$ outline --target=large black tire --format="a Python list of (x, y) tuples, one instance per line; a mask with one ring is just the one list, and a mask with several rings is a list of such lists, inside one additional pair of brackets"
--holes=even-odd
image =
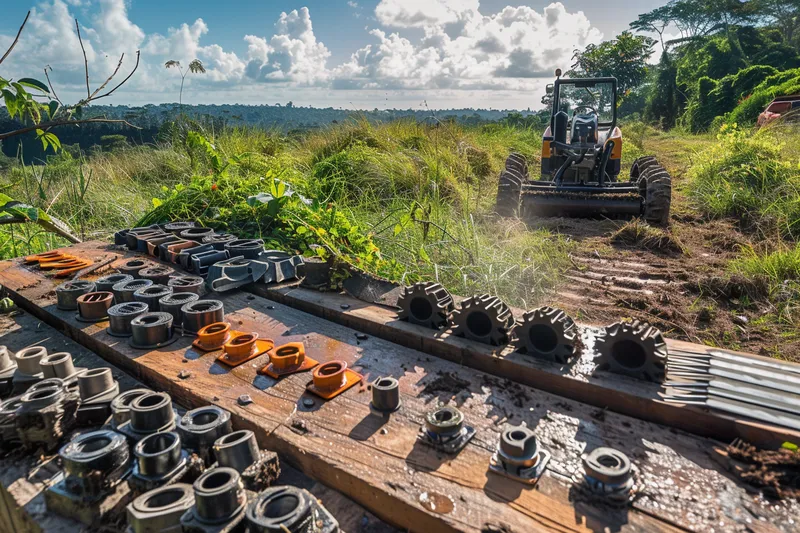
[(640, 189), (644, 189), (644, 218), (647, 223), (656, 226), (665, 226), (669, 223), (671, 199), (671, 178), (663, 167), (658, 166), (648, 168), (640, 178)]
[(645, 156), (636, 159), (633, 163), (630, 170), (630, 181), (637, 182), (641, 176), (647, 169), (658, 165), (658, 162), (655, 156)]
[(528, 171), (527, 162), (524, 156), (518, 153), (512, 153), (507, 159), (505, 163), (505, 168), (501, 173), (499, 178), (498, 189), (495, 211), (502, 216), (517, 216), (519, 213), (522, 185), (528, 178)]

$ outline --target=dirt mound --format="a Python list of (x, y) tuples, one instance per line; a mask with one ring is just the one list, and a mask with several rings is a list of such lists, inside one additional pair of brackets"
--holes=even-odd
[(639, 219), (634, 219), (623, 226), (610, 236), (610, 240), (613, 244), (626, 246), (668, 254), (685, 254), (685, 248), (673, 231), (663, 229), (651, 226)]

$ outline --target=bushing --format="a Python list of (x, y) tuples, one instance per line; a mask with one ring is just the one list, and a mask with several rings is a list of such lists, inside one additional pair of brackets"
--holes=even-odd
[(116, 269), (120, 272), (118, 273), (130, 275), (135, 279), (140, 278), (140, 271), (154, 264), (145, 260), (137, 259), (133, 259), (127, 261)]
[(196, 453), (208, 464), (212, 463), (212, 447), (216, 440), (222, 436), (231, 432), (231, 421), (229, 412), (216, 406), (211, 405), (190, 410), (179, 419), (177, 426), (177, 431), (185, 448)]
[(530, 356), (563, 364), (567, 363), (575, 355), (574, 350), (578, 329), (573, 319), (560, 309), (548, 307), (542, 307), (525, 313), (521, 324), (514, 330), (519, 340), (519, 348)]
[(193, 346), (203, 351), (212, 351), (220, 349), (231, 337), (230, 331), (231, 327), (229, 323), (223, 322), (216, 322), (201, 328), (197, 333), (197, 339), (193, 342)]
[(197, 531), (196, 527), (202, 530), (203, 525), (217, 525), (226, 524), (229, 528), (243, 519), (247, 498), (238, 472), (231, 468), (222, 468), (209, 469), (197, 479), (193, 485), (195, 500), (195, 506), (182, 516), (183, 531)]
[(541, 476), (550, 457), (549, 453), (539, 447), (534, 433), (524, 423), (519, 426), (511, 426), (501, 434), (499, 445), (490, 462), (490, 469), (505, 476), (531, 484), (535, 484)]
[(174, 342), (178, 337), (172, 335), (173, 318), (171, 314), (164, 312), (148, 312), (138, 316), (131, 321), (131, 337), (130, 344), (132, 348), (149, 350), (164, 347)]
[(145, 287), (144, 287), (134, 292), (133, 297), (134, 301), (145, 302), (148, 306), (148, 310), (152, 312), (161, 311), (159, 302), (162, 298), (172, 294), (172, 289), (166, 285), (153, 283), (155, 284)]
[(181, 237), (188, 240), (201, 241), (205, 237), (214, 233), (213, 228), (195, 227), (183, 229), (179, 234)]
[(181, 533), (181, 517), (194, 506), (194, 493), (191, 484), (177, 483), (172, 485), (157, 488), (147, 492), (134, 499), (127, 507), (127, 518), (132, 533)]
[(397, 411), (401, 404), (398, 381), (394, 378), (390, 377), (379, 377), (370, 385), (372, 392), (372, 400), (370, 406), (371, 410), (380, 414), (388, 414)]
[(47, 351), (45, 347), (41, 346), (35, 346), (31, 347), (25, 348), (15, 353), (15, 359), (17, 366), (17, 371), (22, 374), (29, 376), (34, 376), (42, 373), (40, 363), (43, 358), (47, 356)]
[(473, 296), (462, 301), (461, 306), (451, 314), (450, 322), (454, 335), (462, 337), (478, 342), (495, 346), (506, 345), (509, 341), (509, 335), (515, 324), (511, 310), (501, 301), (496, 297), (485, 294), (478, 296)]
[(195, 247), (200, 245), (197, 241), (189, 240), (182, 240), (177, 242), (169, 243), (159, 246), (160, 253), (160, 257), (164, 260), (174, 264), (180, 264), (179, 257), (180, 253), (184, 250)]
[(130, 281), (121, 282), (112, 286), (112, 291), (114, 295), (115, 301), (117, 304), (125, 302), (131, 302), (135, 301), (133, 296), (136, 291), (153, 285), (152, 280), (137, 279)]
[(173, 326), (176, 327), (181, 326), (183, 322), (182, 307), (188, 303), (199, 300), (199, 296), (197, 294), (186, 292), (178, 293), (174, 293), (159, 298), (158, 307), (161, 312), (167, 312), (173, 316)]
[(59, 310), (74, 311), (78, 309), (78, 298), (83, 295), (95, 291), (95, 286), (93, 282), (82, 280), (68, 281), (56, 287), (55, 291), (57, 299), (57, 307)]
[(114, 397), (118, 395), (118, 382), (114, 380), (112, 372), (110, 368), (106, 367), (104, 368), (95, 368), (86, 370), (78, 375), (78, 382), (81, 401), (86, 403), (103, 396), (108, 396), (108, 402), (111, 402)]
[(400, 311), (398, 315), (401, 320), (434, 329), (439, 329), (447, 325), (450, 314), (454, 309), (453, 299), (449, 292), (440, 284), (433, 282), (421, 282), (410, 286), (405, 287), (397, 302)]
[(174, 275), (175, 271), (171, 268), (163, 265), (156, 265), (144, 269), (140, 271), (140, 277), (144, 279), (149, 279), (154, 282), (152, 283), (166, 286), (169, 280), (170, 276)]
[(183, 239), (173, 234), (168, 234), (166, 235), (147, 239), (147, 253), (152, 256), (160, 259), (161, 245), (184, 241)]
[(258, 460), (260, 450), (254, 433), (249, 430), (240, 430), (220, 437), (213, 443), (213, 451), (219, 466), (232, 468), (241, 473)]
[(130, 404), (129, 420), (120, 424), (118, 430), (136, 441), (149, 434), (170, 431), (174, 431), (176, 423), (176, 415), (169, 394), (153, 392), (136, 397)]
[(191, 261), (193, 256), (207, 252), (213, 252), (215, 251), (212, 245), (208, 244), (202, 244), (190, 248), (186, 248), (181, 250), (178, 256), (178, 262), (184, 270), (192, 271), (192, 263)]
[(608, 447), (600, 447), (582, 456), (583, 476), (578, 475), (573, 479), (578, 483), (578, 487), (593, 496), (600, 498), (608, 503), (621, 505), (627, 503), (633, 496), (635, 488), (634, 472), (629, 458), (621, 451)]
[(331, 273), (332, 261), (312, 256), (303, 256), (304, 268), (304, 278), (302, 284), (303, 287), (308, 287), (314, 289), (325, 290), (331, 287)]
[(427, 413), (424, 425), (420, 434), (423, 441), (440, 450), (449, 453), (454, 453), (461, 450), (476, 433), (475, 429), (465, 424), (464, 417), (460, 410), (451, 406), (441, 406)]
[(46, 355), (38, 362), (44, 378), (51, 378), (68, 379), (74, 376), (79, 371), (75, 367), (73, 362), (72, 355), (67, 352), (60, 352)]
[(132, 320), (141, 315), (148, 312), (148, 305), (143, 302), (128, 302), (115, 305), (108, 310), (109, 326), (105, 331), (110, 335), (118, 337), (128, 337), (132, 335), (131, 324)]
[(95, 290), (98, 292), (112, 292), (113, 286), (118, 283), (127, 281), (131, 281), (135, 278), (129, 274), (116, 273), (114, 274), (110, 274), (97, 279), (95, 282)]
[(92, 323), (106, 320), (108, 317), (108, 309), (113, 305), (114, 299), (112, 292), (91, 292), (80, 296), (77, 300), (78, 310), (76, 317), (79, 321)]
[(171, 277), (166, 285), (173, 289), (173, 293), (190, 293), (200, 295), (201, 289), (204, 283), (203, 278), (199, 276), (183, 275)]
[(132, 402), (137, 398), (153, 392), (150, 389), (140, 388), (125, 391), (117, 395), (112, 401), (110, 406), (112, 414), (111, 422), (112, 428), (116, 429), (119, 425), (130, 420), (130, 407)]
[(6, 346), (0, 346), (0, 397), (5, 397), (10, 394), (13, 388), (12, 379), (17, 367), (16, 361), (13, 359)]
[(223, 302), (216, 300), (199, 300), (185, 304), (181, 309), (183, 316), (183, 328), (186, 333), (196, 333), (205, 326), (214, 323), (224, 321), (224, 313)]
[(50, 378), (50, 382), (46, 386), (32, 387), (25, 393), (21, 396), (21, 401), (23, 409), (36, 410), (40, 410), (46, 407), (60, 403), (65, 397), (66, 391), (62, 380), (59, 380), (60, 383), (53, 381), (58, 378)]
[(203, 237), (202, 242), (204, 244), (211, 244), (215, 249), (220, 251), (225, 249), (225, 244), (229, 242), (237, 240), (238, 238), (237, 236), (229, 233), (216, 233)]
[(184, 230), (196, 227), (197, 223), (193, 221), (173, 221), (163, 225), (163, 230), (176, 235), (180, 234)]
[(224, 260), (228, 258), (228, 251), (220, 251), (213, 249), (190, 256), (191, 266), (189, 270), (201, 276), (207, 275), (210, 266), (216, 263)]
[(264, 251), (264, 241), (261, 239), (237, 239), (225, 243), (224, 248), (228, 253), (230, 258), (237, 257), (243, 257), (247, 259), (256, 259), (260, 253)]
[(180, 436), (174, 432), (153, 433), (143, 438), (134, 446), (133, 451), (135, 459), (132, 475), (129, 479), (129, 484), (135, 491), (145, 491), (177, 481), (185, 474), (189, 466), (189, 453), (182, 449)]
[(84, 497), (96, 497), (120, 480), (128, 472), (130, 464), (130, 453), (127, 441), (123, 435), (109, 430), (98, 430), (76, 436), (67, 444), (60, 449), (59, 454), (66, 476), (64, 480), (65, 488), (71, 494)]
[(333, 516), (320, 504), (318, 499), (306, 490), (290, 486), (280, 486), (267, 489), (247, 505), (245, 520), (251, 533), (339, 533), (339, 525)]

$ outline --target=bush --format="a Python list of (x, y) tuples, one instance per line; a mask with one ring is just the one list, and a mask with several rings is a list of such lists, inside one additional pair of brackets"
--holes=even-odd
[(747, 226), (765, 226), (761, 229), (776, 227), (786, 236), (796, 238), (800, 229), (800, 168), (796, 162), (784, 161), (779, 144), (767, 134), (754, 134), (723, 124), (718, 143), (699, 157), (699, 162), (689, 169), (690, 180), (689, 189), (690, 195), (701, 210), (712, 217), (735, 216)]

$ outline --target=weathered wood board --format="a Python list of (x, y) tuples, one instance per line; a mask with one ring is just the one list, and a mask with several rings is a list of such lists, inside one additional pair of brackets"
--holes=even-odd
[[(0, 459), (0, 533), (32, 533), (36, 532), (63, 533), (85, 530), (85, 526), (73, 520), (56, 515), (47, 511), (44, 500), (44, 490), (59, 479), (60, 468), (54, 455), (36, 457), (29, 454), (21, 455), (12, 451), (9, 455)], [(144, 386), (89, 350), (59, 333), (38, 319), (24, 312), (17, 312), (14, 316), (0, 315), (0, 343), (13, 352), (35, 344), (45, 346), (50, 353), (65, 351), (72, 353), (76, 366), (91, 368), (110, 366), (122, 390)], [(367, 531), (375, 533), (389, 533), (396, 530), (341, 494), (311, 479), (288, 465), (283, 465), (278, 482), (308, 489), (337, 517), (343, 530), (348, 532)]]
[[(289, 377), (278, 382), (255, 374), (266, 361), (264, 356), (232, 370), (215, 363), (213, 353), (202, 355), (188, 348), (191, 339), (183, 338), (162, 351), (140, 352), (103, 332), (106, 324), (89, 325), (75, 321), (74, 314), (55, 309), (54, 281), (13, 261), (0, 264), (0, 281), (17, 302), (97, 353), (133, 373), (149, 385), (164, 389), (188, 407), (214, 403), (232, 411), (237, 424), (255, 429), (263, 446), (274, 450), (306, 474), (345, 494), (387, 521), (411, 531), (449, 531), (626, 530), (665, 531), (676, 527), (695, 530), (744, 530), (749, 522), (762, 519), (789, 531), (797, 503), (768, 504), (729, 478), (709, 455), (713, 441), (576, 402), (373, 337), (359, 341), (354, 330), (260, 297), (237, 292), (221, 296), (234, 329), (256, 331), (279, 342), (303, 341), (309, 354), (321, 361), (342, 359), (369, 377), (391, 375), (400, 381), (403, 407), (387, 421), (369, 414), (369, 392), (355, 387), (331, 402), (316, 401), (310, 409), (303, 402), (308, 374)], [(616, 510), (586, 501), (573, 489), (569, 478), (580, 469), (580, 453), (606, 444), (625, 451), (636, 464), (641, 489), (630, 509)], [(487, 472), (489, 459), (505, 424), (522, 422), (535, 429), (541, 444), (553, 454), (547, 473), (535, 489)], [(477, 431), (475, 439), (457, 456), (440, 455), (416, 439), (424, 414), (439, 402), (457, 405)], [(72, 248), (95, 260), (113, 251), (95, 242)], [(246, 392), (255, 402), (241, 407), (235, 399)], [(430, 501), (446, 502), (432, 511)], [(183, 369), (190, 374), (185, 380), (177, 376)]]

